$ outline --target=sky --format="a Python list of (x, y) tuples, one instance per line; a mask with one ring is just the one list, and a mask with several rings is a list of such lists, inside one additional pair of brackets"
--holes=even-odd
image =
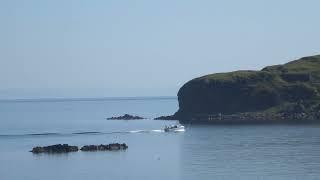
[(163, 0), (159, 1), (151, 0), (0, 0), (0, 99), (51, 98), (98, 97), (164, 96), (175, 96), (182, 85), (193, 78), (212, 73), (249, 69), (258, 70), (268, 65), (284, 63), (305, 56), (320, 54), (320, 45), (319, 0), (207, 0)]

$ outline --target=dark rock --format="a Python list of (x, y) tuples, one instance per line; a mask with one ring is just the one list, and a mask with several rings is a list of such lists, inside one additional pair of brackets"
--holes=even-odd
[(79, 150), (77, 146), (70, 146), (67, 144), (57, 144), (55, 145), (40, 147), (41, 146), (35, 147), (30, 151), (33, 153), (60, 153), (77, 152)]
[(154, 120), (178, 120), (174, 118), (176, 117), (172, 116), (162, 116), (154, 118)]
[(98, 150), (98, 146), (94, 145), (86, 145), (82, 147), (79, 149), (82, 151), (97, 151)]
[(125, 143), (121, 144), (117, 143), (111, 143), (113, 144), (103, 145), (104, 144), (98, 145), (88, 145), (81, 147), (80, 151), (107, 151), (120, 150), (124, 150), (128, 148), (128, 147)]
[(129, 114), (124, 114), (126, 115), (115, 117), (111, 117), (106, 119), (109, 120), (138, 120), (145, 119), (145, 118), (138, 116), (131, 115)]
[[(76, 152), (80, 149), (76, 146), (70, 146), (67, 144), (57, 144), (55, 145), (41, 147), (39, 146), (33, 148), (30, 152), (37, 154), (40, 153), (61, 153)], [(129, 147), (124, 143), (122, 144), (116, 143), (110, 143), (112, 144), (102, 145), (104, 144), (98, 145), (86, 145), (80, 148), (82, 149), (79, 150), (83, 151), (106, 151), (121, 150), (125, 150)]]

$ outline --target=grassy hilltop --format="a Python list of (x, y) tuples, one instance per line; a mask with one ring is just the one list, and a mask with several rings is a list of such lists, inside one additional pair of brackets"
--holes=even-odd
[(302, 58), (282, 65), (268, 66), (259, 71), (238, 71), (226, 73), (218, 73), (208, 75), (194, 79), (184, 84), (178, 92), (179, 108), (178, 112), (174, 116), (178, 119), (193, 118), (197, 116), (215, 115), (216, 114), (228, 115), (246, 113), (260, 113), (272, 115), (282, 113), (295, 113), (314, 114), (319, 112), (320, 108), (320, 55)]

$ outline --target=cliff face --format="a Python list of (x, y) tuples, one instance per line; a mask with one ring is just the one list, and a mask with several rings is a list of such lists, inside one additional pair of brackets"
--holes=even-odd
[(283, 65), (270, 66), (266, 67), (259, 71), (237, 71), (233, 72), (212, 74), (197, 78), (190, 81), (183, 85), (178, 93), (179, 109), (175, 116), (177, 119), (190, 118), (200, 115), (229, 114), (233, 114), (250, 112), (269, 113), (294, 112), (304, 112), (306, 113), (318, 111), (320, 102), (320, 55), (316, 56), (305, 57), (288, 63)]

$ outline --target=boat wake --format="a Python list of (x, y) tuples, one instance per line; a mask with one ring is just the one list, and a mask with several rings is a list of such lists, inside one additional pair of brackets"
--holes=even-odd
[(151, 132), (160, 132), (161, 133), (166, 131), (163, 130), (151, 130)]
[(166, 132), (163, 130), (159, 129), (157, 130), (140, 130), (128, 131), (131, 133), (153, 133), (151, 132), (159, 133)]
[(51, 132), (37, 133), (19, 134), (0, 134), (0, 138), (13, 137), (25, 137), (44, 136), (63, 136), (82, 135), (94, 135), (113, 134), (119, 134), (138, 133), (161, 133), (165, 132), (164, 130), (160, 129), (156, 129), (154, 130), (140, 130), (122, 131), (107, 132), (93, 131), (84, 131), (68, 133)]

